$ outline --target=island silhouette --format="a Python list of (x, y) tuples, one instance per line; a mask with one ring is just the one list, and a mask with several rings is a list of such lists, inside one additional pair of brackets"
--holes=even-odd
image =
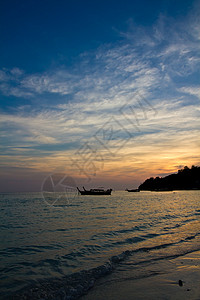
[(182, 190), (199, 190), (200, 188), (200, 167), (198, 166), (193, 166), (190, 168), (186, 166), (182, 169), (178, 170), (178, 173), (169, 175), (164, 177), (152, 177), (145, 180), (138, 188), (139, 190), (154, 191), (161, 191)]

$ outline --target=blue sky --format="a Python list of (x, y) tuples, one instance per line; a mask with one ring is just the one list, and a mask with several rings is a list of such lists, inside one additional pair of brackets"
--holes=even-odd
[(117, 188), (135, 187), (149, 176), (161, 176), (175, 171), (180, 167), (185, 165), (200, 164), (199, 154), (200, 146), (199, 142), (200, 58), (200, 28), (199, 23), (200, 1), (5, 1), (1, 3), (0, 16), (0, 34), (1, 38), (0, 57), (0, 78), (1, 174), (1, 191), (27, 190), (39, 190), (43, 180), (49, 174), (60, 172), (72, 176), (78, 183), (90, 186), (101, 185)]

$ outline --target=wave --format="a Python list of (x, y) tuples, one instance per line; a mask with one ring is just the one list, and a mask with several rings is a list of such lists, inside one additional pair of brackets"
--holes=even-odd
[(110, 236), (116, 236), (121, 234), (122, 235), (126, 234), (124, 233), (137, 232), (142, 231), (148, 227), (144, 225), (139, 225), (141, 226), (136, 226), (124, 229), (113, 230), (108, 232), (102, 232), (98, 234), (93, 235), (91, 238), (91, 240), (95, 239), (99, 239), (103, 237), (103, 238), (107, 236), (109, 237)]
[[(20, 291), (7, 299), (13, 299), (18, 300), (27, 299), (31, 300), (40, 299), (64, 299), (73, 300), (77, 299), (88, 292), (94, 285), (97, 280), (113, 272), (118, 266), (118, 265), (126, 260), (130, 257), (137, 253), (146, 253), (157, 250), (164, 249), (186, 242), (195, 238), (200, 235), (198, 232), (197, 234), (186, 237), (186, 238), (174, 243), (167, 243), (154, 246), (150, 247), (142, 247), (137, 249), (124, 251), (118, 255), (112, 256), (108, 261), (101, 265), (97, 267), (88, 270), (84, 270), (59, 278), (54, 278), (46, 280), (40, 280), (35, 284), (27, 288)], [(156, 260), (171, 259), (182, 256), (200, 250), (200, 247), (196, 247), (196, 249), (184, 250), (182, 252), (171, 254), (166, 255), (165, 253), (157, 257), (153, 256), (141, 261), (135, 261), (133, 265), (138, 265), (146, 263), (150, 263)]]
[(47, 245), (43, 245), (39, 246), (33, 245), (22, 247), (11, 247), (1, 250), (0, 251), (0, 256), (6, 256), (4, 257), (15, 255), (34, 254), (37, 252), (44, 252), (47, 250), (54, 250), (58, 249), (63, 248), (62, 246), (57, 244), (58, 243), (54, 243), (54, 244)]

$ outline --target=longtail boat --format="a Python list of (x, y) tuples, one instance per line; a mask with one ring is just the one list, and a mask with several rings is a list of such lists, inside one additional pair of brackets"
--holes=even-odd
[(100, 189), (94, 189), (86, 190), (83, 186), (83, 190), (81, 190), (77, 187), (78, 192), (82, 195), (111, 195), (112, 189), (106, 189), (108, 190)]

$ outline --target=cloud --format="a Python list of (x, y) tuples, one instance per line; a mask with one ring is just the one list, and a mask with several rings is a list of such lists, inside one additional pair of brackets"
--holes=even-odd
[(200, 99), (200, 85), (199, 87), (197, 86), (192, 86), (186, 87), (188, 86), (184, 87), (183, 87), (179, 89), (179, 91), (190, 95), (195, 96), (199, 99)]
[[(37, 74), (29, 75), (24, 78), (21, 83), (22, 88), (29, 89), (33, 92), (36, 93), (40, 94), (48, 92), (49, 93), (55, 93), (62, 95), (66, 95), (73, 91), (73, 90), (76, 86), (76, 79), (78, 82), (78, 76), (74, 76), (73, 74), (70, 74), (66, 71), (59, 70), (54, 73), (41, 74)], [(73, 80), (73, 84), (71, 84), (72, 82)]]
[(1, 71), (0, 80), (5, 83), (1, 87), (2, 92), (7, 95), (13, 95), (17, 97), (34, 97), (47, 93), (61, 96), (65, 96), (69, 95), (71, 100), (81, 101), (89, 98), (95, 100), (98, 98), (100, 102), (103, 97), (112, 98), (113, 96), (125, 91), (136, 90), (141, 90), (143, 92), (167, 85), (174, 82), (174, 78), (178, 76), (184, 77), (190, 75), (197, 67), (200, 62), (199, 52), (200, 46), (190, 24), (186, 25), (182, 22), (168, 19), (161, 15), (160, 18), (151, 31), (144, 28), (134, 26), (134, 28), (130, 27), (125, 39), (117, 45), (103, 45), (93, 53), (88, 52), (83, 56), (78, 68), (75, 66), (69, 70), (63, 67), (59, 69), (48, 71), (42, 74), (28, 74), (16, 68), (11, 70)]
[[(196, 18), (192, 27), (192, 20), (188, 17), (189, 22), (177, 21), (161, 16), (152, 29), (141, 28), (131, 24), (128, 31), (120, 34), (124, 38), (115, 44), (103, 45), (94, 51), (86, 53), (79, 58), (79, 66), (75, 65), (68, 69), (63, 66), (54, 70), (47, 70), (43, 73), (29, 74), (17, 68), (0, 70), (0, 89), (4, 95), (27, 99), (27, 105), (16, 107), (15, 110), (1, 111), (0, 122), (2, 126), (2, 152), (5, 165), (15, 165), (19, 167), (42, 168), (55, 168), (63, 164), (69, 165), (71, 158), (76, 157), (75, 153), (87, 142), (96, 147), (102, 154), (106, 163), (104, 170), (108, 174), (115, 170), (120, 174), (125, 172), (131, 176), (135, 167), (141, 174), (151, 169), (155, 171), (161, 168), (167, 172), (173, 171), (174, 166), (187, 164), (187, 159), (195, 164), (199, 150), (198, 138), (199, 130), (199, 103), (191, 100), (191, 96), (199, 98), (200, 90), (194, 79), (199, 74), (200, 52), (198, 22)], [(109, 141), (110, 152), (116, 152), (118, 146), (127, 141), (114, 158), (102, 145), (95, 143), (94, 137), (100, 129), (104, 129), (104, 135), (108, 134), (105, 124), (111, 120), (113, 124), (108, 124), (115, 134)], [(131, 169), (130, 164), (136, 166)], [(121, 160), (125, 166), (122, 168)]]

